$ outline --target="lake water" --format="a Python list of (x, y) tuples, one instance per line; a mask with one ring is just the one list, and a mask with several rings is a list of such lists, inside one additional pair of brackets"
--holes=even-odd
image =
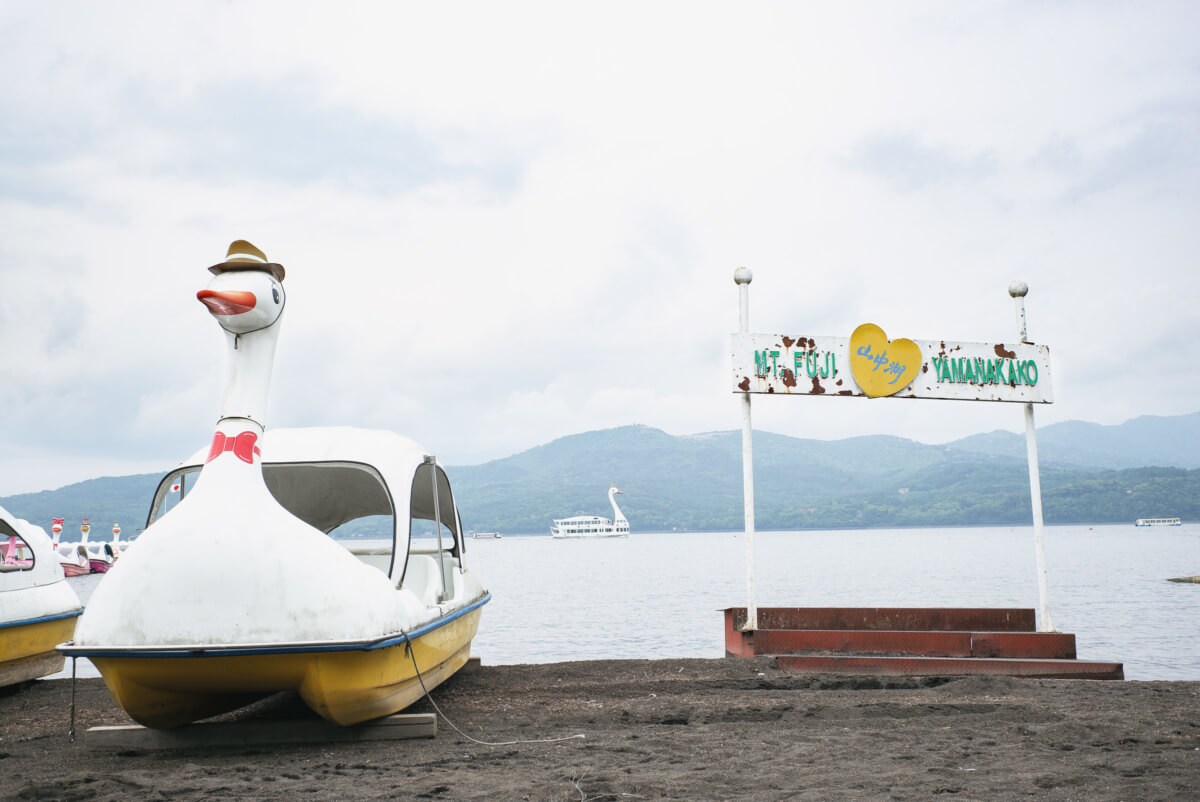
[[(743, 533), (635, 533), (629, 538), (557, 541), (547, 536), (507, 536), (497, 540), (467, 540), (465, 561), (492, 593), (471, 651), (489, 665), (615, 658), (722, 657), (724, 653), (722, 608), (747, 604)], [(1039, 607), (1032, 527), (760, 532), (755, 534), (756, 602), (759, 607)], [(1200, 584), (1168, 583), (1167, 578), (1200, 574), (1200, 525), (1140, 529), (1130, 525), (1047, 526), (1045, 540), (1050, 615), (1055, 629), (1076, 634), (1078, 658), (1122, 662), (1129, 680), (1200, 680)], [(102, 574), (70, 580), (85, 601)], [(78, 676), (96, 676), (95, 668), (80, 660)]]

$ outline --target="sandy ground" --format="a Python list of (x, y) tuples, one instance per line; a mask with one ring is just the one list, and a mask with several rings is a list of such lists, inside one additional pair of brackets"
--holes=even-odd
[[(891, 799), (1183, 800), (1200, 798), (1200, 682), (1116, 682), (995, 678), (885, 678), (784, 674), (766, 658), (599, 661), (488, 667), (452, 678), (432, 693), (438, 707), (470, 740), (441, 719), (436, 739), (124, 753), (86, 748), (82, 732), (94, 725), (129, 723), (97, 678), (77, 681), (75, 744), (68, 739), (71, 680), (40, 681), (0, 692), (0, 793), (3, 799), (338, 800), (394, 799), (473, 800), (798, 800)], [(295, 696), (279, 695), (231, 717), (311, 717)], [(555, 742), (488, 745), (477, 743), (560, 738), (578, 734), (585, 737)], [(427, 698), (409, 712), (433, 712)]]

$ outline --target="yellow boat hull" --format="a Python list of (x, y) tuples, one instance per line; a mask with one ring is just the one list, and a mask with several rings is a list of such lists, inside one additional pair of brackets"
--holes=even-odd
[(65, 617), (0, 628), (0, 687), (14, 684), (55, 673), (64, 667), (65, 657), (55, 650), (56, 645), (72, 638), (77, 620), (76, 616)]
[(117, 704), (141, 725), (156, 728), (172, 728), (235, 709), (280, 691), (296, 691), (310, 708), (331, 723), (351, 725), (404, 710), (467, 663), (471, 642), (477, 631), (481, 610), (477, 608), (407, 641), (383, 648), (210, 656), (133, 657), (89, 655)]

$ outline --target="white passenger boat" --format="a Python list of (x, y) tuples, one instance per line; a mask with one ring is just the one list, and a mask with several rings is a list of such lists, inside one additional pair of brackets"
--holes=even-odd
[(51, 540), (42, 528), (12, 515), (0, 506), (0, 686), (7, 686), (55, 673), (63, 668), (65, 658), (54, 649), (56, 645), (70, 638), (83, 609), (75, 592), (68, 584)]
[(595, 516), (578, 516), (561, 519), (554, 519), (550, 530), (553, 538), (629, 537), (630, 532), (629, 523), (617, 505), (615, 496), (623, 493), (614, 484), (610, 489), (608, 495), (615, 517), (611, 519)]
[[(212, 443), (162, 479), (146, 527), (97, 586), (71, 642), (60, 647), (64, 654), (90, 658), (116, 701), (135, 721), (150, 727), (173, 727), (228, 711), (278, 691), (295, 691), (318, 715), (344, 726), (393, 713), (410, 705), (466, 664), (488, 592), (464, 565), (460, 519), (446, 474), (417, 443), (389, 432), (331, 428), (264, 431), (263, 420), (279, 322), (284, 305), (283, 270), (246, 242), (234, 242), (227, 262), (209, 269), (218, 275), (197, 295), (226, 332), (229, 364), (222, 411)], [(392, 547), (353, 551), (329, 536), (339, 525), (381, 515)], [(430, 537), (413, 537), (413, 528), (424, 521)]]
[(1136, 519), (1134, 525), (1138, 527), (1161, 526), (1181, 526), (1181, 519), (1177, 518), (1142, 518)]

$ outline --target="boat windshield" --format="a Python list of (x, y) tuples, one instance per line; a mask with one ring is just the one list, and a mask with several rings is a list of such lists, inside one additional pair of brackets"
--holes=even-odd
[[(414, 475), (407, 518), (397, 522), (392, 496), (379, 470), (365, 463), (342, 461), (325, 462), (263, 463), (264, 480), (275, 499), (289, 512), (337, 540), (365, 561), (390, 575), (398, 568), (402, 571), (406, 563), (409, 538), (421, 539), (416, 551), (437, 551), (437, 534), (442, 536), (442, 547), (450, 556), (461, 559), (462, 542), (453, 494), (444, 471), (439, 466), (436, 471), (436, 502), (431, 465), (419, 465)], [(147, 520), (147, 528), (175, 507), (195, 485), (202, 466), (184, 466), (166, 475), (157, 488)], [(400, 542), (399, 554), (394, 554), (396, 539)], [(440, 527), (433, 522), (440, 517)]]
[[(285, 509), (321, 531), (338, 539), (359, 538), (386, 539), (390, 549), (395, 523), (391, 497), (378, 471), (366, 464), (347, 462), (321, 462), (317, 463), (263, 463), (263, 475), (269, 491)], [(174, 508), (192, 489), (200, 472), (200, 466), (188, 466), (171, 472), (161, 481), (153, 499), (147, 522), (148, 527)]]

